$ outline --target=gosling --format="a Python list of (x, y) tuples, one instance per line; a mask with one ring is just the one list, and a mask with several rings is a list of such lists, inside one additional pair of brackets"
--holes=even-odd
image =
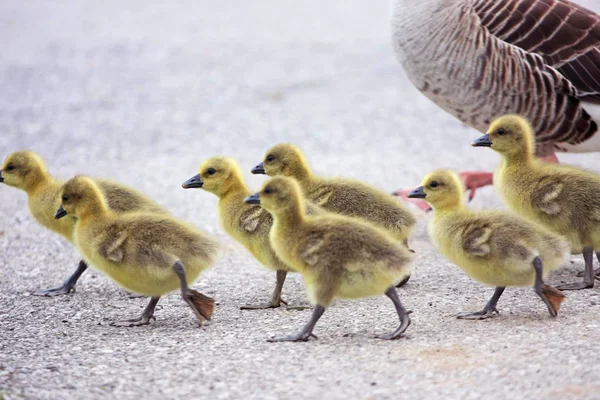
[[(276, 285), (269, 302), (265, 304), (250, 305), (242, 306), (241, 309), (255, 310), (280, 307), (281, 304), (288, 305), (282, 298), (282, 289), (288, 272), (296, 272), (277, 257), (274, 252), (269, 241), (269, 233), (274, 220), (268, 212), (257, 205), (244, 203), (244, 199), (253, 192), (245, 185), (242, 174), (237, 164), (233, 159), (225, 157), (212, 157), (202, 163), (199, 173), (182, 184), (183, 189), (196, 188), (201, 188), (219, 197), (218, 214), (221, 225), (226, 232), (245, 247), (260, 262), (269, 269), (276, 271)], [(309, 213), (319, 213), (318, 207), (308, 203), (306, 208)]]
[[(250, 171), (254, 174), (265, 174), (271, 176), (287, 176), (296, 179), (299, 183), (305, 197), (325, 210), (344, 215), (363, 219), (385, 229), (396, 239), (403, 242), (408, 246), (408, 240), (416, 223), (416, 218), (403, 204), (386, 193), (362, 182), (346, 179), (327, 179), (319, 177), (312, 172), (301, 150), (292, 144), (278, 144), (267, 151), (263, 161)], [(397, 287), (404, 285), (411, 276), (407, 276), (405, 280), (399, 283)]]
[(535, 292), (547, 306), (549, 314), (555, 317), (565, 296), (560, 291), (544, 283), (543, 278), (549, 272), (559, 267), (568, 255), (568, 244), (564, 239), (540, 226), (508, 213), (500, 211), (488, 211), (474, 212), (465, 207), (463, 199), (464, 187), (458, 175), (448, 170), (437, 170), (426, 176), (420, 187), (410, 192), (408, 196), (412, 198), (423, 198), (433, 207), (434, 214), (429, 224), (429, 234), (437, 249), (472, 278), (482, 283), (496, 287), (494, 294), (482, 311), (461, 313), (456, 317), (464, 319), (486, 319), (497, 313), (497, 302), (507, 286), (533, 286)]
[[(62, 236), (71, 242), (76, 219), (72, 216), (58, 220), (51, 217), (60, 204), (60, 198), (59, 193), (63, 182), (51, 176), (40, 156), (31, 151), (20, 151), (11, 154), (5, 160), (0, 171), (0, 182), (19, 189), (25, 191), (28, 197), (28, 204), (31, 214), (40, 225)], [(167, 213), (164, 209), (143, 194), (135, 190), (108, 180), (95, 179), (106, 199), (110, 208), (117, 212), (124, 212), (136, 210), (160, 213)], [(46, 289), (39, 289), (31, 294), (39, 296), (52, 296), (63, 295), (75, 292), (75, 284), (88, 267), (87, 263), (81, 259), (75, 272), (60, 286)]]
[(593, 251), (600, 251), (600, 175), (574, 167), (541, 162), (534, 157), (535, 140), (530, 124), (522, 117), (515, 115), (507, 115), (493, 121), (487, 133), (474, 141), (472, 145), (476, 147), (490, 147), (503, 157), (495, 172), (494, 180), (497, 190), (509, 208), (531, 220), (542, 224), (551, 230), (566, 237), (573, 254), (583, 253), (585, 268), (583, 281), (557, 286), (560, 290), (578, 290), (594, 287)]
[(60, 219), (69, 214), (77, 218), (73, 238), (76, 246), (87, 261), (127, 290), (152, 297), (141, 317), (110, 323), (114, 326), (138, 326), (148, 324), (154, 317), (154, 310), (161, 296), (180, 288), (182, 298), (194, 312), (199, 322), (211, 319), (214, 305), (213, 299), (189, 288), (189, 284), (196, 280), (201, 272), (213, 264), (217, 258), (218, 244), (215, 240), (191, 226), (170, 216), (145, 212), (135, 212), (119, 214), (110, 209), (98, 185), (87, 177), (75, 177), (68, 181), (61, 190), (61, 204), (54, 217)]
[(272, 246), (277, 256), (302, 274), (310, 301), (315, 304), (311, 318), (307, 325), (296, 335), (274, 338), (268, 340), (273, 342), (288, 341), (307, 341), (311, 336), (315, 325), (326, 309), (335, 298), (358, 298), (384, 294), (390, 298), (394, 304), (401, 324), (394, 332), (377, 337), (384, 339), (398, 339), (410, 324), (410, 319), (397, 294), (393, 284), (410, 274), (410, 265), (414, 256), (406, 247), (389, 237), (384, 231), (365, 222), (341, 215), (327, 214), (312, 216), (306, 214), (300, 187), (295, 180), (285, 177), (275, 177), (265, 183), (260, 192), (246, 198), (245, 202), (251, 204), (259, 204), (273, 215), (274, 222), (269, 235)]

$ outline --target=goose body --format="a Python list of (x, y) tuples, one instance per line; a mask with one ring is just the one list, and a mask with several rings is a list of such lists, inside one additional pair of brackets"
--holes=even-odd
[(600, 122), (600, 16), (577, 4), (564, 0), (393, 0), (391, 21), (393, 48), (410, 81), (425, 95), (444, 110), (483, 133), (494, 119), (505, 114), (519, 114), (530, 120), (536, 133), (537, 155), (544, 156), (559, 151), (583, 152), (600, 150), (600, 134), (597, 129)]

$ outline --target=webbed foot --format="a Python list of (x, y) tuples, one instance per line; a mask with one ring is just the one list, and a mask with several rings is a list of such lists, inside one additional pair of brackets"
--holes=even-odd
[(301, 341), (304, 342), (308, 341), (311, 337), (318, 339), (317, 336), (311, 333), (302, 331), (304, 332), (302, 332), (296, 335), (278, 337), (274, 337), (266, 340), (269, 342), (297, 342)]
[(462, 312), (457, 314), (456, 316), (458, 319), (481, 320), (494, 317), (494, 316), (499, 314), (499, 312), (495, 308), (493, 309), (484, 309), (480, 311), (474, 312)]
[(594, 285), (593, 281), (591, 282), (580, 281), (580, 282), (573, 283), (560, 285), (557, 285), (556, 288), (562, 291), (571, 290), (580, 290), (594, 287)]
[(153, 316), (145, 316), (143, 315), (137, 318), (124, 320), (116, 321), (110, 323), (110, 326), (119, 327), (130, 327), (141, 326), (149, 324), (151, 320), (155, 320), (157, 319)]
[(37, 296), (43, 296), (50, 297), (70, 294), (76, 292), (75, 286), (69, 286), (65, 283), (58, 287), (43, 289), (39, 289), (33, 292), (32, 295)]

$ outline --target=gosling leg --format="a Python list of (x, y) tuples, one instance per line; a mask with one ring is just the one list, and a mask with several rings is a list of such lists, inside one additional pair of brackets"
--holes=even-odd
[[(594, 270), (595, 278), (596, 279), (600, 280), (600, 267)], [(583, 271), (581, 271), (576, 274), (577, 277), (583, 277), (585, 276), (585, 272)], [(598, 252), (596, 252), (596, 257), (599, 262), (600, 262), (600, 251)]]
[(557, 289), (562, 290), (579, 290), (589, 288), (593, 288), (594, 286), (595, 275), (593, 267), (593, 248), (583, 248), (583, 255), (585, 263), (584, 278), (583, 282), (574, 283), (561, 285), (557, 286)]
[(325, 311), (325, 307), (320, 305), (316, 305), (313, 310), (312, 316), (309, 321), (298, 334), (289, 336), (279, 337), (274, 337), (267, 340), (269, 342), (287, 342), (308, 341), (311, 336), (317, 339), (317, 338), (312, 332), (314, 327)]
[(456, 315), (458, 319), (463, 319), (480, 320), (490, 318), (494, 316), (494, 313), (499, 314), (499, 313), (496, 307), (499, 300), (505, 289), (505, 287), (496, 287), (493, 295), (485, 306), (483, 310), (476, 312), (462, 312)]
[(54, 296), (63, 295), (76, 292), (75, 285), (78, 280), (83, 273), (89, 266), (82, 260), (80, 260), (77, 268), (75, 271), (61, 286), (52, 288), (44, 289), (39, 289), (32, 293), (32, 295), (39, 296), (45, 296), (50, 297)]
[(179, 277), (181, 285), (181, 295), (183, 299), (190, 307), (194, 312), (201, 326), (203, 321), (211, 319), (214, 308), (214, 299), (211, 298), (195, 290), (189, 288), (187, 282), (185, 272), (185, 267), (181, 261), (176, 261), (173, 266), (174, 271)]
[(394, 331), (390, 333), (386, 334), (377, 335), (376, 338), (388, 340), (394, 340), (399, 338), (406, 330), (411, 323), (410, 317), (405, 309), (402, 304), (396, 291), (394, 287), (390, 287), (385, 293), (386, 296), (391, 299), (395, 307), (400, 320), (400, 326)]
[(155, 320), (154, 313), (155, 308), (160, 298), (160, 296), (156, 297), (151, 297), (150, 301), (144, 310), (140, 317), (137, 318), (118, 321), (111, 322), (110, 325), (117, 327), (129, 327), (146, 325), (150, 323), (150, 320)]
[(534, 288), (536, 293), (544, 302), (547, 305), (549, 313), (551, 317), (556, 317), (561, 304), (565, 297), (560, 291), (548, 285), (544, 284), (543, 279), (543, 267), (541, 258), (537, 257), (533, 260), (533, 264), (536, 274)]
[(265, 304), (249, 305), (245, 305), (240, 307), (240, 309), (245, 310), (254, 310), (274, 308), (278, 308), (281, 304), (288, 305), (281, 297), (281, 293), (287, 275), (287, 271), (278, 270), (276, 273), (276, 285), (271, 298), (270, 302)]

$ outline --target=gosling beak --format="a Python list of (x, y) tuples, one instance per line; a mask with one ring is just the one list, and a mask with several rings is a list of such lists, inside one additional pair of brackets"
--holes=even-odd
[(0, 183), (4, 182), (4, 177), (2, 175), (2, 170), (0, 170)]
[(421, 186), (408, 193), (407, 197), (410, 198), (426, 198), (426, 194), (423, 190), (423, 186)]
[(56, 212), (54, 216), (55, 219), (59, 219), (67, 215), (68, 214), (66, 210), (65, 211), (63, 207), (62, 208), (62, 204)]
[(252, 168), (251, 173), (254, 174), (265, 174), (264, 163), (262, 162)]
[(200, 188), (204, 185), (202, 181), (199, 174), (197, 174), (184, 182), (181, 186), (185, 189), (194, 188)]
[(244, 199), (244, 202), (248, 204), (260, 204), (260, 199), (259, 194), (258, 192), (249, 196)]
[(489, 134), (486, 134), (482, 136), (473, 141), (472, 144), (473, 147), (491, 147), (492, 145)]

